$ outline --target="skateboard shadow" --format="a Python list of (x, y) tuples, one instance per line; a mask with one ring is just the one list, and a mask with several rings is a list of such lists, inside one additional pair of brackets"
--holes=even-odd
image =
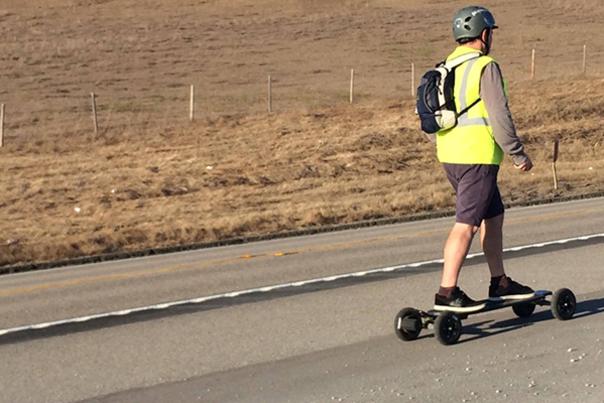
[[(497, 321), (498, 320), (485, 320), (475, 323), (471, 323), (463, 327), (462, 339), (457, 343), (459, 344), (483, 338), (499, 335), (541, 322), (555, 319), (552, 314), (550, 309), (539, 311), (527, 318), (522, 318), (516, 317), (509, 319)], [(572, 320), (580, 319), (592, 315), (604, 313), (604, 298), (599, 298), (578, 302), (576, 312)]]

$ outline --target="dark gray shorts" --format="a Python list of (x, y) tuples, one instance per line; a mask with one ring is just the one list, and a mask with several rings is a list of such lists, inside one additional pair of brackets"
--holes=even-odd
[(499, 165), (466, 164), (453, 164), (445, 163), (443, 166), (449, 180), (456, 192), (456, 222), (479, 226), (483, 220), (495, 217), (504, 212), (504, 207), (497, 184), (497, 178)]

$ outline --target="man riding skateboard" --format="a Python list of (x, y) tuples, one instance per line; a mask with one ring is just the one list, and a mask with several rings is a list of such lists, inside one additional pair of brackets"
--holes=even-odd
[(489, 55), (493, 41), (494, 30), (498, 28), (490, 11), (485, 8), (473, 6), (459, 10), (453, 20), (453, 34), (458, 46), (447, 61), (472, 53), (480, 53), (479, 57), (468, 60), (455, 69), (455, 103), (458, 111), (466, 110), (458, 119), (458, 123), (453, 129), (439, 131), (436, 136), (437, 155), (456, 194), (456, 221), (449, 235), (444, 248), (444, 265), (440, 287), (435, 297), (434, 309), (458, 312), (473, 312), (484, 308), (485, 303), (471, 299), (457, 285), (460, 270), (469, 250), (475, 233), (480, 230), (481, 245), (486, 257), (491, 276), (488, 299), (493, 300), (526, 298), (534, 294), (531, 288), (514, 281), (505, 274), (503, 263), (502, 229), (504, 217), (504, 207), (497, 184), (499, 166), (505, 153), (511, 156), (516, 168), (524, 172), (530, 171), (533, 165), (517, 135), (508, 104), (503, 78), (498, 64)]

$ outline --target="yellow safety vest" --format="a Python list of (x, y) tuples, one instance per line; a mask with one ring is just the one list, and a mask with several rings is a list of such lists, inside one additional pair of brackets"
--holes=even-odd
[[(442, 163), (481, 164), (499, 165), (503, 158), (503, 152), (494, 139), (492, 127), (490, 126), (488, 112), (482, 100), (458, 118), (458, 123), (453, 129), (437, 132), (437, 158)], [(480, 82), (483, 70), (487, 65), (495, 60), (488, 56), (480, 56), (480, 57), (472, 59), (457, 67), (455, 71), (455, 83), (454, 92), (457, 111), (461, 111), (480, 98)], [(464, 46), (459, 46), (447, 59), (448, 61), (466, 54), (479, 52), (477, 50)]]

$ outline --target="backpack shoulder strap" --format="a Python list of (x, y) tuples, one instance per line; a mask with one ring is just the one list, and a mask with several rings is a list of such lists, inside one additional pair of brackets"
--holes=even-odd
[[(463, 64), (471, 60), (481, 58), (482, 54), (478, 52), (471, 52), (473, 53), (468, 53), (448, 61), (445, 65), (451, 71)], [(457, 112), (457, 116), (460, 116), (466, 113), (481, 101), (480, 97), (465, 108), (458, 113)]]
[(445, 62), (443, 67), (445, 67), (450, 71), (454, 69), (460, 65), (466, 62), (471, 60), (476, 59), (482, 56), (483, 55), (479, 52), (471, 52), (473, 53), (468, 53), (455, 58)]
[(457, 114), (458, 117), (464, 114), (481, 101), (481, 99), (480, 97), (477, 99), (465, 108), (458, 113)]

